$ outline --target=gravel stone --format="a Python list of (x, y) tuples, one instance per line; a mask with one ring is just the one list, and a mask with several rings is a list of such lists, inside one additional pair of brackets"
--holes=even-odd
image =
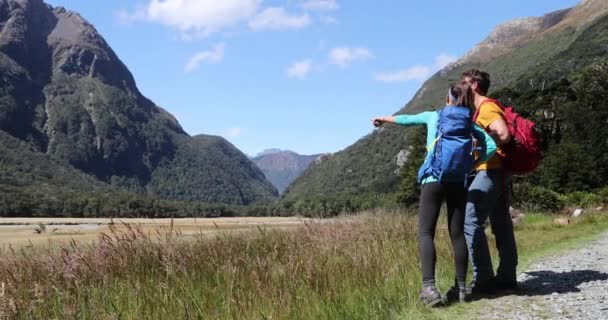
[(505, 319), (520, 319), (524, 320), (549, 319), (563, 320), (568, 319), (576, 320), (591, 319), (608, 319), (608, 262), (608, 233), (583, 247), (554, 256), (535, 263), (518, 277), (520, 289), (513, 293), (501, 296), (489, 297), (484, 306), (477, 312), (476, 319), (500, 320)]

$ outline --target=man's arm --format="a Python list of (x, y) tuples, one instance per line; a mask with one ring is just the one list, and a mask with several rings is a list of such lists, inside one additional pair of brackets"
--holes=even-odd
[(484, 128), (491, 137), (495, 140), (497, 145), (503, 145), (509, 143), (511, 139), (507, 124), (504, 119), (504, 112), (500, 106), (494, 103), (487, 103), (480, 106), (477, 123)]
[(503, 145), (509, 143), (511, 140), (511, 136), (509, 132), (508, 127), (505, 121), (501, 118), (494, 121), (488, 126), (488, 134), (495, 140), (498, 145)]

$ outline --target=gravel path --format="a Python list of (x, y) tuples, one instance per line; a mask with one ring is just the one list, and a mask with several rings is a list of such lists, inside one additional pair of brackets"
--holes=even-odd
[(608, 234), (604, 234), (601, 238), (582, 248), (569, 251), (534, 264), (518, 277), (521, 289), (514, 294), (487, 300), (477, 315), (477, 319), (519, 319), (523, 320), (540, 319), (591, 319), (595, 320), (608, 319)]

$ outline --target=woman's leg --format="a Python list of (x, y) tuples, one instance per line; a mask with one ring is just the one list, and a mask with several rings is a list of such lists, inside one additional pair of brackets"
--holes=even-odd
[(453, 184), (446, 185), (446, 197), (448, 217), (448, 225), (455, 261), (455, 265), (456, 279), (459, 287), (464, 288), (466, 281), (466, 276), (468, 264), (468, 254), (466, 242), (464, 235), (464, 225), (467, 197), (467, 190), (462, 182)]
[(435, 274), (436, 254), (434, 242), (435, 231), (444, 195), (443, 186), (437, 182), (423, 184), (420, 198), (419, 227), (419, 246), (423, 280), (423, 287), (435, 286)]

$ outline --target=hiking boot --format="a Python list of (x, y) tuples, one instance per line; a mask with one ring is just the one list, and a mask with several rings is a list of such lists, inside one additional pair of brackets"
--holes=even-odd
[(494, 278), (491, 278), (485, 281), (472, 281), (470, 285), (467, 287), (466, 292), (469, 295), (475, 296), (484, 295), (491, 295), (496, 293), (496, 284)]
[(439, 292), (435, 286), (430, 286), (428, 287), (424, 287), (421, 292), (420, 295), (420, 301), (425, 305), (431, 307), (437, 306), (443, 301)]
[(448, 303), (455, 302), (464, 302), (468, 301), (470, 297), (465, 286), (463, 289), (457, 286), (452, 286), (445, 294), (444, 296), (445, 302), (450, 302)]
[(507, 280), (502, 280), (498, 278), (494, 278), (494, 281), (495, 289), (501, 291), (516, 291), (518, 288), (518, 284), (516, 280), (506, 281)]

